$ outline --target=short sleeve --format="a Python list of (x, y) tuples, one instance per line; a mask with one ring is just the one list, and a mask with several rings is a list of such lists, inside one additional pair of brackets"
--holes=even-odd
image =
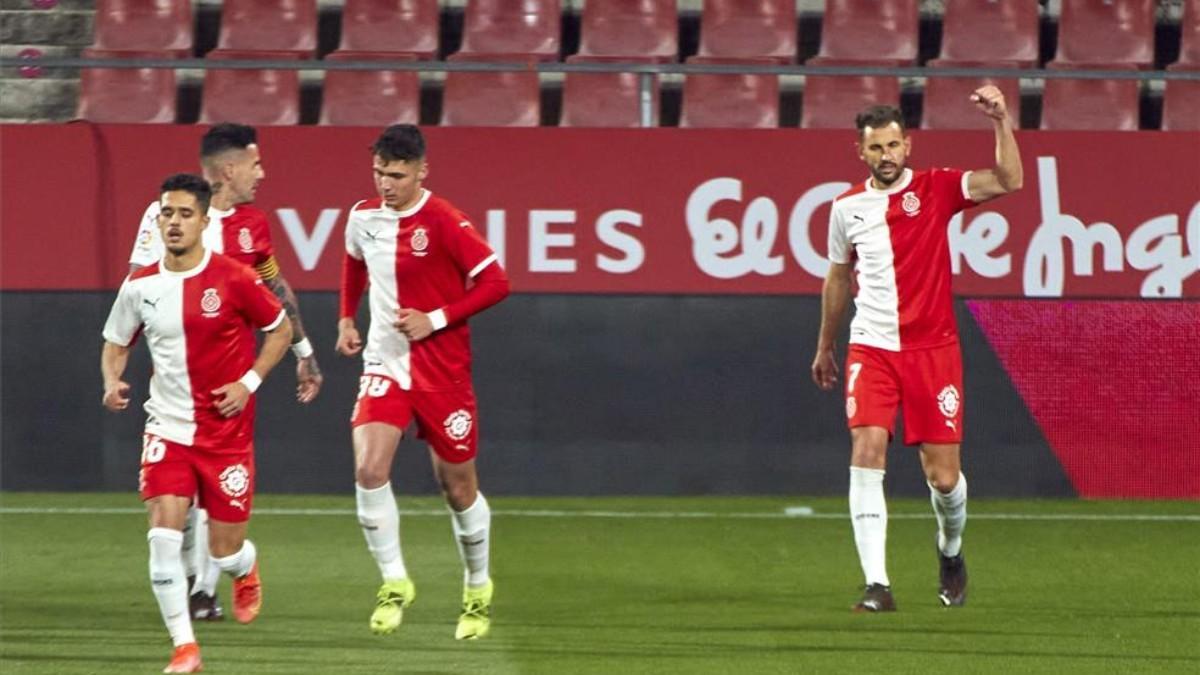
[(269, 261), (273, 255), (273, 246), (269, 224), (265, 212), (255, 209), (248, 225), (252, 235), (254, 264), (256, 266)]
[(939, 200), (943, 200), (950, 206), (952, 213), (977, 205), (970, 197), (968, 182), (970, 172), (951, 168), (942, 168), (932, 170), (932, 185)]
[(129, 260), (130, 263), (142, 267), (147, 267), (158, 262), (162, 258), (164, 251), (157, 222), (160, 209), (160, 204), (156, 201), (150, 204), (145, 211), (139, 225), (134, 244)]
[(362, 260), (364, 255), (360, 246), (356, 235), (357, 231), (355, 211), (363, 202), (359, 202), (352, 207), (348, 216), (345, 228), (345, 243), (346, 253), (357, 260)]
[(138, 313), (138, 303), (137, 292), (127, 278), (120, 288), (104, 327), (102, 335), (107, 342), (127, 347), (132, 345), (138, 334), (143, 321)]
[(243, 266), (238, 266), (236, 281), (239, 298), (239, 306), (249, 322), (264, 331), (274, 330), (287, 317), (279, 299), (269, 290), (253, 270)]
[(835, 202), (835, 207), (831, 209), (829, 222), (828, 237), (828, 259), (835, 264), (848, 264), (851, 260), (851, 247), (843, 220)]
[(448, 230), (447, 236), (451, 244), (449, 250), (457, 267), (468, 277), (473, 278), (498, 258), (487, 241), (474, 227), (462, 212), (453, 211), (448, 214), (443, 226)]

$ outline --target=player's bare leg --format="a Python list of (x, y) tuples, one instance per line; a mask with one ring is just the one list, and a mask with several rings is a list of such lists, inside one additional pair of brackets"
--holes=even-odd
[(164, 671), (168, 673), (185, 673), (198, 672), (202, 667), (188, 609), (188, 595), (182, 553), (183, 529), (185, 525), (190, 498), (171, 495), (163, 495), (146, 500), (149, 518), (149, 573), (153, 591), (175, 648), (172, 659)]
[(961, 471), (961, 454), (959, 444), (934, 444), (926, 443), (921, 446), (921, 461), (931, 493), (931, 501), (938, 524), (937, 547), (939, 562), (939, 599), (944, 606), (961, 606), (966, 602), (968, 576), (962, 549), (962, 536), (967, 516), (967, 482)]
[(490, 628), (490, 616), (494, 585), (489, 574), (490, 527), (491, 516), (490, 508), (484, 496), (478, 491), (478, 481), (474, 459), (459, 463), (447, 462), (430, 449), (430, 453), (435, 475), (451, 512), (452, 525), (456, 541), (464, 567), (463, 607), (456, 630), (456, 639), (476, 639), (485, 636)]
[(849, 503), (855, 542), (866, 583), (863, 598), (851, 608), (857, 612), (895, 611), (896, 606), (891, 594), (890, 583), (886, 569), (886, 546), (888, 515), (883, 487), (888, 439), (888, 430), (882, 427), (866, 426), (851, 429), (852, 451), (850, 474)]
[(233, 577), (233, 608), (234, 618), (241, 623), (248, 623), (254, 620), (261, 611), (262, 601), (262, 592), (255, 544), (246, 538), (248, 522), (227, 522), (209, 518), (210, 548), (215, 561), (222, 571)]
[(415, 588), (408, 576), (401, 551), (399, 527), (399, 514), (390, 480), (392, 464), (403, 433), (401, 429), (387, 423), (373, 422), (353, 427), (352, 437), (355, 454), (357, 515), (369, 550), (379, 566), (383, 582), (377, 593), (376, 606), (369, 621), (372, 632), (382, 635), (394, 632), (402, 622), (404, 608), (410, 606), (415, 599)]

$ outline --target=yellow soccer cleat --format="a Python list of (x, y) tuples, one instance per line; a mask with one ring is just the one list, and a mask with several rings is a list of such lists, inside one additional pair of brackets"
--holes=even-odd
[(478, 588), (464, 588), (463, 597), (463, 611), (459, 619), (456, 630), (455, 638), (461, 640), (469, 640), (484, 637), (490, 629), (490, 617), (494, 586), (490, 578), (485, 586)]
[(370, 618), (370, 630), (377, 635), (384, 635), (392, 633), (400, 626), (403, 616), (403, 610), (415, 601), (415, 586), (408, 578), (389, 581), (382, 584), (377, 593), (376, 607)]

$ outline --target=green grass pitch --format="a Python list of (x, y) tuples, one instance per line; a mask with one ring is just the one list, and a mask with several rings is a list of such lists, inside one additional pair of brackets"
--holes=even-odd
[[(892, 500), (888, 564), (900, 612), (889, 615), (854, 615), (847, 611), (859, 593), (860, 576), (843, 499), (767, 498), (494, 498), (492, 568), (497, 587), (492, 634), (468, 644), (453, 640), (462, 576), (447, 516), (436, 498), (401, 498), (404, 554), (419, 593), (398, 634), (377, 638), (366, 629), (378, 577), (353, 516), (353, 497), (264, 495), (258, 499), (250, 534), (259, 546), (265, 596), (263, 613), (255, 624), (199, 624), (197, 630), (208, 673), (587, 673), (629, 675), (640, 673), (1200, 673), (1200, 507), (1198, 503), (974, 500), (964, 542), (972, 583), (967, 607), (949, 610), (937, 605), (933, 518), (924, 500)], [(135, 494), (0, 494), (0, 673), (157, 673), (169, 658), (170, 647), (147, 581), (146, 523)], [(809, 506), (814, 517), (782, 517), (787, 506)], [(228, 580), (219, 588), (228, 612)]]

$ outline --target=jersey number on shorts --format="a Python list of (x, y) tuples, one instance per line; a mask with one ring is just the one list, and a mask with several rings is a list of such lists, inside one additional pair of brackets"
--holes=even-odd
[(851, 363), (848, 368), (849, 374), (847, 389), (848, 392), (853, 392), (856, 380), (862, 370), (863, 364), (855, 362), (857, 363)]
[(164, 458), (167, 448), (165, 442), (161, 439), (155, 436), (145, 435), (143, 438), (143, 451), (141, 460), (143, 464), (150, 464), (159, 462)]
[(379, 397), (385, 395), (391, 385), (391, 381), (385, 378), (367, 375), (360, 377), (360, 386), (358, 398), (362, 398), (367, 395), (374, 397)]

